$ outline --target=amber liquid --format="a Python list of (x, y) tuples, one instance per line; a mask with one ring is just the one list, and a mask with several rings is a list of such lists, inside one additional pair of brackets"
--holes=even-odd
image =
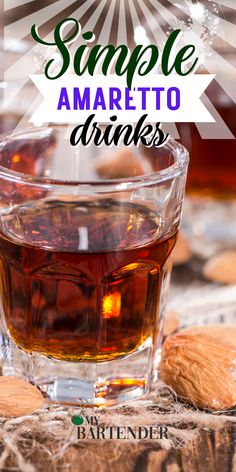
[(63, 203), (50, 201), (39, 203), (37, 207), (25, 206), (1, 218), (3, 232), (0, 238), (1, 284), (1, 294), (7, 327), (13, 340), (24, 350), (37, 352), (53, 358), (74, 361), (105, 361), (124, 356), (136, 350), (149, 338), (158, 334), (158, 308), (163, 269), (176, 241), (176, 232), (164, 240), (159, 237), (160, 221), (157, 216), (143, 206), (118, 203), (106, 200), (101, 203), (91, 202), (83, 202), (79, 205), (72, 202)]

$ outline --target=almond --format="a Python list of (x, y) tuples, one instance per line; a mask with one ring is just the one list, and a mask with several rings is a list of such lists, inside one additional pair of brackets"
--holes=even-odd
[(218, 323), (220, 324), (213, 324), (198, 326), (192, 326), (179, 331), (181, 333), (191, 334), (195, 334), (197, 333), (210, 335), (212, 337), (218, 340), (222, 343), (231, 345), (236, 351), (236, 325), (229, 325), (222, 323)]
[(35, 387), (31, 384), (23, 380), (19, 379), (15, 377), (7, 376), (2, 376), (0, 379), (0, 416), (10, 417), (23, 416), (32, 413), (43, 405), (44, 399), (42, 393)]
[(165, 337), (169, 336), (175, 332), (179, 328), (180, 322), (178, 313), (177, 313), (174, 311), (167, 311), (164, 316), (163, 332), (163, 336)]
[[(160, 378), (168, 385), (173, 388), (179, 398), (199, 408), (214, 410), (223, 410), (233, 407), (236, 403), (236, 385), (231, 375), (224, 365), (224, 357), (225, 349), (223, 345), (224, 352), (221, 351), (221, 344), (218, 342), (218, 355), (216, 359), (216, 340), (213, 340), (210, 336), (197, 334), (193, 335), (185, 334), (177, 334), (168, 338), (163, 345), (162, 359), (160, 365)], [(204, 350), (203, 339), (205, 339), (205, 348)]]
[(236, 250), (228, 250), (222, 252), (217, 255), (212, 256), (205, 264), (203, 268), (203, 275), (208, 279), (219, 283), (226, 284), (236, 284)]
[(187, 239), (180, 233), (178, 236), (175, 248), (174, 247), (174, 252), (173, 261), (174, 265), (181, 265), (186, 263), (191, 259), (192, 255), (191, 249)]
[[(191, 347), (192, 343), (197, 343), (198, 350), (211, 355), (215, 357), (215, 362), (220, 363), (227, 369), (232, 368), (232, 367), (236, 360), (236, 347), (233, 346), (226, 343), (224, 343), (205, 333), (186, 333), (180, 332), (176, 333), (174, 341), (181, 345), (188, 345)], [(173, 341), (173, 336), (165, 340), (165, 346), (167, 350), (170, 343), (171, 346)]]
[(138, 158), (131, 149), (121, 149), (112, 155), (98, 159), (96, 166), (96, 170), (101, 177), (111, 179), (123, 178), (136, 176), (143, 175), (145, 172), (142, 162)]

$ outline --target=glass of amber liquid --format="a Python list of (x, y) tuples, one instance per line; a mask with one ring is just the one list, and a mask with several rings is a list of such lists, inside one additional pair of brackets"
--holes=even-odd
[[(18, 132), (2, 138), (0, 146), (0, 287), (3, 348), (3, 375), (15, 375), (24, 378), (38, 386), (49, 400), (58, 403), (86, 405), (112, 405), (141, 397), (152, 389), (157, 380), (162, 338), (162, 321), (171, 267), (171, 258), (180, 222), (189, 154), (181, 145), (171, 140), (161, 148), (155, 148), (156, 158), (154, 173), (141, 148), (116, 150), (112, 148), (71, 147), (66, 128), (53, 128), (35, 128)], [(101, 155), (107, 153), (105, 164)]]

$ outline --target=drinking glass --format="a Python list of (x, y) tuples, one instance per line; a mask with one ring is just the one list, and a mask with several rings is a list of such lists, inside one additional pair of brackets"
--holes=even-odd
[[(141, 397), (153, 388), (157, 381), (162, 339), (162, 322), (171, 268), (171, 258), (180, 222), (189, 154), (181, 145), (170, 139), (162, 148), (116, 148), (71, 146), (67, 129), (63, 127), (46, 127), (23, 130), (2, 138), (0, 146), (0, 287), (3, 342), (3, 375), (15, 375), (26, 379), (39, 387), (51, 402), (84, 405), (112, 405)], [(150, 168), (149, 151), (156, 154), (155, 172)]]

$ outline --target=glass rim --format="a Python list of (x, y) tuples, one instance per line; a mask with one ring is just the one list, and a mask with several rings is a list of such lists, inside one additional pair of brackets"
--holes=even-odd
[[(79, 187), (88, 189), (88, 187), (101, 189), (101, 187), (107, 187), (111, 192), (111, 188), (118, 191), (130, 190), (132, 188), (146, 186), (153, 184), (163, 183), (164, 182), (179, 176), (185, 171), (189, 161), (189, 153), (186, 148), (171, 137), (161, 148), (165, 148), (171, 152), (175, 159), (173, 164), (164, 169), (158, 171), (137, 176), (115, 179), (106, 179), (98, 181), (92, 180), (83, 181), (81, 180), (64, 180), (50, 178), (42, 176), (36, 176), (11, 170), (6, 167), (0, 165), (0, 178), (6, 179), (16, 183), (20, 183), (42, 187), (48, 186), (65, 188), (68, 187)], [(27, 135), (37, 134), (52, 131), (56, 129), (66, 129), (67, 125), (54, 125), (35, 127), (29, 127), (15, 131), (0, 134), (0, 147), (3, 144), (25, 135), (27, 140)]]

